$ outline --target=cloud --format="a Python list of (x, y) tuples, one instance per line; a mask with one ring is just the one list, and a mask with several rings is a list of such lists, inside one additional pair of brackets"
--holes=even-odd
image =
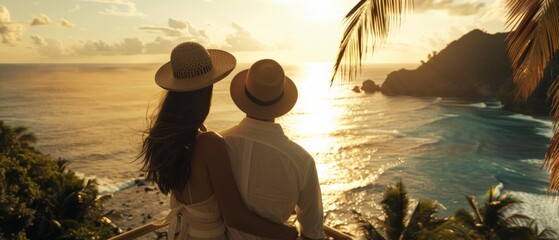
[(104, 55), (115, 55), (114, 52), (114, 48), (112, 45), (105, 42), (101, 40), (97, 41), (87, 41), (83, 43), (83, 45), (74, 49), (75, 53), (80, 56), (85, 56)]
[(137, 38), (125, 38), (122, 43), (118, 43), (114, 45), (117, 51), (120, 55), (129, 55), (142, 54), (144, 51), (144, 44), (142, 40), (136, 37)]
[(506, 20), (506, 10), (505, 6), (506, 4), (505, 0), (498, 0), (491, 4), (488, 8), (488, 9), (485, 14), (480, 20), (484, 22), (497, 21), (501, 22), (505, 22)]
[(34, 44), (34, 45), (39, 46), (47, 46), (47, 42), (41, 37), (37, 35), (33, 35), (29, 38), (31, 38)]
[(121, 41), (113, 43), (108, 43), (100, 40), (98, 41), (84, 41), (75, 46), (69, 47), (64, 47), (62, 43), (54, 39), (49, 38), (45, 39), (37, 35), (30, 36), (38, 53), (37, 54), (51, 58), (55, 58), (93, 56), (105, 56), (128, 55), (144, 54), (145, 48), (145, 43), (140, 39), (135, 37), (125, 38)]
[(179, 44), (182, 41), (178, 40), (172, 40), (161, 38), (162, 37), (157, 37), (153, 42), (149, 42), (145, 44), (145, 53), (148, 54), (169, 54), (175, 46)]
[(15, 44), (19, 41), (24, 29), (22, 25), (18, 24), (11, 23), (9, 24), (0, 24), (0, 34), (2, 35), (3, 39), (2, 43), (13, 45)]
[(177, 37), (184, 36), (185, 34), (183, 31), (178, 29), (164, 26), (141, 26), (137, 29), (152, 33), (161, 33), (167, 36), (173, 37)]
[(239, 25), (233, 22), (232, 25), (235, 30), (233, 34), (228, 35), (225, 40), (228, 45), (223, 47), (228, 50), (245, 51), (257, 51), (265, 49), (265, 45), (256, 40), (251, 34)]
[(47, 25), (51, 23), (51, 21), (49, 17), (44, 14), (40, 14), (36, 16), (32, 19), (31, 26)]
[(462, 16), (466, 16), (475, 15), (480, 12), (484, 8), (486, 4), (481, 2), (479, 3), (466, 3), (456, 4), (448, 10), (451, 15)]
[(185, 29), (187, 27), (187, 23), (183, 21), (177, 20), (170, 18), (169, 17), (168, 23), (169, 27), (177, 29)]
[(77, 4), (74, 6), (74, 7), (68, 10), (70, 12), (75, 12), (81, 9), (81, 6)]
[(107, 43), (101, 40), (97, 41), (87, 41), (82, 44), (84, 45), (74, 48), (75, 54), (79, 56), (85, 56), (104, 55), (108, 56), (121, 55), (129, 55), (142, 54), (144, 51), (144, 44), (142, 40), (138, 38), (125, 38), (122, 42), (112, 43)]
[(59, 41), (52, 39), (44, 39), (44, 45), (39, 46), (38, 51), (39, 54), (45, 56), (53, 58), (61, 57), (65, 55), (65, 51), (63, 46)]
[(70, 28), (74, 28), (75, 26), (76, 25), (72, 23), (65, 19), (61, 19), (60, 21), (60, 25), (64, 27)]
[(208, 42), (209, 38), (205, 32), (204, 30), (200, 30), (193, 27), (188, 23), (187, 24), (187, 28), (186, 28), (188, 35), (187, 33), (187, 38), (190, 38), (190, 40), (199, 42), (200, 43), (204, 45), (204, 44)]
[(129, 17), (140, 16), (144, 16), (145, 14), (140, 11), (136, 8), (136, 4), (131, 1), (125, 0), (85, 0), (86, 2), (90, 2), (106, 4), (110, 4), (110, 8), (106, 8), (106, 9), (100, 12), (102, 14), (116, 16)]
[(449, 14), (459, 16), (465, 16), (474, 15), (481, 12), (481, 10), (486, 7), (486, 3), (482, 2), (463, 2), (459, 3), (454, 0), (414, 0), (414, 12), (419, 13), (425, 12), (431, 10), (446, 10)]
[(162, 34), (167, 37), (176, 38), (180, 38), (186, 41), (194, 41), (204, 45), (209, 41), (209, 37), (207, 35), (203, 30), (197, 29), (191, 25), (187, 22), (182, 21), (169, 18), (168, 22), (168, 26), (141, 26), (137, 28), (150, 33)]
[(10, 13), (5, 6), (0, 4), (0, 34), (2, 37), (2, 43), (6, 44), (15, 45), (19, 41), (24, 29), (23, 25), (11, 22), (11, 18)]
[(11, 22), (11, 18), (10, 13), (8, 10), (5, 6), (0, 4), (0, 23), (9, 23)]

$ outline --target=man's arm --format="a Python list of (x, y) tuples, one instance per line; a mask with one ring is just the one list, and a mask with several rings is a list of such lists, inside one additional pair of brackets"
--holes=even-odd
[(273, 222), (257, 214), (250, 211), (245, 205), (237, 188), (231, 168), (229, 157), (224, 140), (218, 134), (211, 132), (202, 133), (198, 139), (197, 150), (205, 157), (207, 169), (211, 184), (218, 202), (219, 209), (228, 226), (235, 228), (248, 233), (263, 237), (281, 239), (295, 239), (298, 234), (297, 230), (293, 227), (287, 226), (283, 224)]
[(325, 238), (323, 222), (323, 211), (321, 191), (318, 179), (316, 167), (314, 161), (312, 161), (307, 172), (306, 180), (300, 193), (298, 202), (296, 207), (297, 217), (300, 224), (301, 234), (304, 238), (311, 239), (323, 239)]

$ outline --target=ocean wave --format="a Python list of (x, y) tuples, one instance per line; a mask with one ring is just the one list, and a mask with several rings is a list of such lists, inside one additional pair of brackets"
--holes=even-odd
[(523, 177), (518, 177), (518, 174), (514, 174), (512, 175), (504, 173), (500, 173), (495, 175), (495, 177), (499, 182), (503, 184), (505, 188), (509, 191), (517, 191), (528, 192), (532, 194), (546, 194), (546, 190), (545, 186), (547, 186), (547, 182), (535, 179)]
[(544, 136), (548, 138), (552, 138), (554, 133), (553, 132), (553, 124), (552, 120), (539, 119), (528, 115), (518, 114), (513, 114), (506, 117), (516, 119), (539, 123), (543, 125), (543, 127), (537, 127), (535, 132), (539, 135)]
[(469, 106), (479, 108), (485, 108), (487, 107), (486, 103), (482, 102), (480, 102), (478, 103), (469, 104), (466, 106)]
[(508, 116), (510, 118), (523, 120), (535, 122), (541, 123), (545, 126), (551, 128), (553, 127), (553, 123), (551, 119), (549, 120), (535, 118), (531, 116), (527, 115), (519, 114), (513, 114)]
[(526, 175), (524, 173), (520, 173), (517, 171), (513, 169), (506, 167), (504, 167), (505, 170), (511, 172), (523, 175), (524, 176)]
[[(485, 108), (487, 108), (488, 107), (486, 103), (484, 102), (473, 103), (469, 103), (459, 102), (452, 100), (449, 99), (448, 101), (442, 100), (433, 102), (435, 103), (439, 103), (442, 105), (446, 106), (463, 107)], [(491, 105), (493, 105), (492, 103)], [(493, 106), (492, 107), (493, 109)]]
[(98, 177), (94, 175), (87, 175), (83, 173), (79, 172), (75, 172), (75, 175), (87, 181), (91, 180), (95, 180), (99, 194), (103, 195), (104, 194), (108, 194), (117, 192), (128, 188), (138, 184), (143, 180), (137, 179), (129, 179), (125, 181), (121, 182), (116, 181), (113, 179), (102, 177)]
[(524, 159), (519, 161), (533, 165), (542, 166), (543, 164), (543, 160), (541, 159)]
[(486, 106), (487, 108), (496, 109), (502, 109), (503, 107), (502, 103), (499, 101), (495, 101), (493, 102), (486, 102)]

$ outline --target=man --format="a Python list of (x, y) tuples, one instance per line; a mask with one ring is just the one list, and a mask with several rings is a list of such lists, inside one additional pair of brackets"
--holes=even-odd
[[(286, 223), (295, 208), (302, 237), (313, 239), (324, 239), (323, 214), (321, 192), (314, 160), (304, 149), (289, 139), (284, 133), (280, 124), (275, 123), (275, 118), (280, 117), (290, 111), (297, 101), (297, 89), (292, 80), (285, 76), (283, 69), (276, 61), (265, 59), (255, 62), (249, 69), (241, 71), (232, 80), (230, 89), (231, 97), (239, 109), (246, 113), (246, 117), (237, 125), (227, 130), (222, 133), (228, 148), (233, 174), (242, 197), (249, 209), (273, 221), (280, 223)], [(262, 239), (229, 227), (228, 234), (229, 239)]]

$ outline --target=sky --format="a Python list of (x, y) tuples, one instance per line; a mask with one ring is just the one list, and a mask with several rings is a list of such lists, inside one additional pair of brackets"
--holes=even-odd
[[(181, 42), (196, 41), (208, 48), (222, 49), (231, 52), (242, 63), (250, 63), (263, 58), (271, 58), (281, 62), (295, 63), (302, 62), (334, 62), (343, 29), (342, 21), (345, 15), (358, 1), (354, 0), (135, 0), (1, 0), (0, 5), (0, 63), (155, 63), (168, 61), (172, 48)], [(384, 45), (367, 59), (366, 63), (418, 63), (422, 60), (426, 60), (429, 53), (442, 50), (447, 44), (474, 29), (480, 29), (489, 33), (506, 32), (504, 0), (415, 0), (413, 11), (405, 17), (402, 25), (391, 33)]]

